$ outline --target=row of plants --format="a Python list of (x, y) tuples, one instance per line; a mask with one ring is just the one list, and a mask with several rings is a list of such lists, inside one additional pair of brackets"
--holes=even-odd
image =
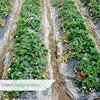
[(4, 27), (4, 20), (6, 16), (7, 16), (10, 11), (12, 11), (12, 0), (0, 0), (0, 26), (3, 27)]
[(64, 34), (65, 35), (60, 38), (60, 41), (62, 41), (66, 48), (64, 50), (63, 57), (61, 59), (61, 63), (63, 63), (69, 60), (75, 59), (80, 62), (76, 66), (75, 64), (73, 73), (75, 74), (76, 82), (77, 83), (78, 83), (82, 91), (82, 93), (85, 93), (95, 91), (100, 91), (100, 54), (97, 50), (94, 42), (91, 37), (90, 31), (88, 29), (84, 24), (85, 20), (77, 10), (77, 8), (75, 4), (75, 1), (71, 0), (64, 0), (64, 2), (60, 2), (59, 0), (54, 0), (53, 5), (57, 7), (59, 11), (58, 15), (60, 23), (61, 28)]
[[(14, 34), (14, 47), (8, 49), (11, 50), (11, 58), (12, 60), (10, 64), (6, 66), (6, 68), (8, 67), (7, 71), (8, 77), (8, 78), (12, 80), (29, 79), (46, 79), (48, 78), (47, 74), (49, 70), (48, 69), (46, 66), (46, 60), (47, 50), (43, 43), (42, 44), (42, 39), (40, 35), (41, 27), (41, 10), (40, 10), (42, 5), (42, 1), (40, 0), (25, 0), (21, 11), (19, 17), (17, 24), (17, 29), (15, 33), (11, 33)], [(9, 92), (4, 92), (3, 95), (4, 100), (7, 98), (7, 100), (11, 100), (13, 98), (19, 97), (21, 92), (17, 91), (11, 91)]]
[(84, 4), (82, 5), (85, 6), (90, 13), (91, 17), (92, 16), (94, 23), (95, 24), (99, 19), (100, 21), (100, 0), (82, 0), (80, 1)]

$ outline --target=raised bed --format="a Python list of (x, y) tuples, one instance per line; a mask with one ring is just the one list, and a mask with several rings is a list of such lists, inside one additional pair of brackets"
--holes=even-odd
[[(41, 21), (41, 10), (40, 12), (41, 5), (41, 1), (34, 0), (28, 0), (24, 2), (19, 18), (17, 24), (17, 28), (16, 32), (13, 32), (14, 40), (13, 47), (11, 47), (9, 48), (10, 54), (10, 62), (5, 66), (6, 70), (6, 76), (10, 79), (44, 79), (48, 78), (46, 74), (44, 74), (45, 69), (47, 71), (45, 68), (46, 62), (46, 55), (47, 51), (44, 46), (42, 42), (41, 43), (42, 38), (39, 36)], [(14, 91), (11, 92), (9, 92), (3, 93), (3, 98), (7, 98), (10, 99), (15, 98), (21, 95), (19, 91), (14, 92)], [(31, 5), (31, 9), (30, 7)]]
[(79, 0), (82, 2), (82, 6), (86, 8), (89, 13), (89, 14), (92, 18), (92, 19), (94, 22), (95, 25), (99, 19), (100, 21), (100, 1), (98, 0), (86, 0), (88, 1), (84, 0)]
[[(63, 0), (65, 1), (61, 2), (58, 0), (54, 0), (54, 4), (53, 5), (57, 7), (58, 11), (58, 16), (60, 23), (59, 22), (61, 30), (58, 35), (61, 42), (59, 43), (58, 44), (59, 49), (59, 53), (61, 57), (61, 65), (59, 69), (63, 79), (65, 87), (69, 90), (69, 94), (74, 98), (72, 99), (81, 100), (93, 100), (100, 96), (100, 64), (99, 62), (100, 54), (96, 47), (96, 45), (91, 36), (90, 31), (86, 25), (85, 27), (85, 20), (79, 12), (78, 12), (76, 4), (75, 6), (75, 1), (67, 0)], [(64, 32), (63, 33), (63, 34), (60, 33)], [(56, 13), (57, 15), (57, 10)]]
[[(46, 72), (48, 72), (48, 69), (46, 67), (46, 58), (47, 52), (46, 48), (42, 42), (42, 38), (40, 37), (41, 25), (41, 10), (40, 10), (42, 5), (40, 4), (42, 4), (41, 0), (26, 0), (28, 1), (24, 1), (17, 23), (17, 27), (16, 31), (12, 33), (14, 37), (13, 42), (13, 44), (10, 48), (9, 46), (10, 55), (10, 59), (9, 63), (6, 64), (5, 69), (6, 77), (4, 77), (5, 80), (5, 78), (13, 80), (16, 79), (47, 79), (48, 77)], [(3, 95), (2, 95), (4, 99), (9, 99), (16, 98), (20, 96), (22, 92), (18, 91), (13, 91), (9, 92), (4, 92)], [(24, 96), (24, 93), (21, 95)], [(32, 93), (34, 93), (33, 91)]]

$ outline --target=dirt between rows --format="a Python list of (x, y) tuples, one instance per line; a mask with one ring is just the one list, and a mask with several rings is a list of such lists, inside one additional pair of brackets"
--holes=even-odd
[(58, 51), (57, 42), (54, 38), (54, 34), (57, 34), (55, 33), (54, 32), (53, 21), (51, 17), (51, 13), (50, 8), (48, 5), (49, 4), (48, 0), (46, 0), (47, 13), (47, 17), (50, 25), (50, 29), (48, 38), (49, 42), (49, 48), (51, 52), (50, 51), (51, 55), (51, 64), (53, 72), (53, 76), (54, 80), (55, 80), (57, 81), (53, 84), (52, 89), (53, 95), (54, 93), (57, 97), (57, 100), (72, 100), (72, 98), (68, 95), (64, 86), (62, 83), (63, 83), (62, 78), (59, 72), (59, 65), (57, 63), (58, 54), (57, 53)]

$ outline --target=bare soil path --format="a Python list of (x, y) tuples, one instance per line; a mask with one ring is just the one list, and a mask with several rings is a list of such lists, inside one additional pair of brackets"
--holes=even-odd
[(58, 51), (57, 42), (55, 38), (55, 34), (56, 34), (54, 30), (55, 30), (55, 29), (52, 17), (51, 16), (52, 11), (51, 10), (50, 4), (50, 0), (43, 0), (46, 2), (46, 6), (45, 4), (47, 11), (47, 18), (49, 25), (48, 29), (49, 33), (48, 38), (48, 42), (50, 53), (50, 55), (51, 59), (50, 57), (51, 66), (53, 71), (52, 75), (53, 73), (53, 79), (57, 81), (53, 84), (52, 89), (53, 95), (57, 96), (56, 97), (56, 99), (54, 100), (72, 100), (70, 96), (67, 94), (66, 90), (63, 85), (62, 82), (63, 84), (61, 76), (59, 72), (59, 66), (57, 62), (58, 56), (58, 52), (57, 54)]

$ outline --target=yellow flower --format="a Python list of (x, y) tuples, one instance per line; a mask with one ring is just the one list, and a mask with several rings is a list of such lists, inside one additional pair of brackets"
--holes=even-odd
[(42, 77), (46, 79), (48, 79), (48, 76), (45, 74), (43, 74)]
[(61, 7), (60, 10), (61, 11), (64, 9)]
[(14, 48), (10, 47), (9, 50), (10, 51)]
[(62, 42), (67, 43), (67, 40), (63, 39), (65, 40)]
[(47, 69), (46, 67), (45, 70), (48, 74), (49, 70), (48, 67)]
[(42, 40), (42, 37), (39, 39)]
[(63, 27), (63, 31), (65, 34), (65, 29)]
[(68, 60), (68, 56), (65, 56), (64, 59), (64, 61), (67, 61)]
[(4, 100), (11, 100), (9, 98), (5, 98)]
[(11, 60), (12, 58), (15, 59), (16, 57), (16, 55), (13, 51), (12, 53)]
[(3, 27), (4, 27), (4, 20), (0, 20), (0, 26)]
[(61, 19), (60, 17), (60, 21), (63, 21), (63, 16)]
[(60, 61), (62, 63), (64, 63), (64, 59), (62, 57)]

